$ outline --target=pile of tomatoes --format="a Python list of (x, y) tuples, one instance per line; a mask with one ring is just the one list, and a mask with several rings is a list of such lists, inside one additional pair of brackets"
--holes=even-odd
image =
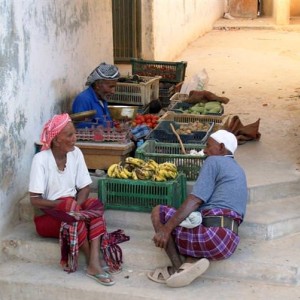
[(146, 125), (150, 128), (153, 129), (157, 125), (159, 117), (155, 115), (151, 114), (147, 114), (143, 115), (141, 114), (137, 114), (135, 118), (132, 122), (132, 127), (134, 127), (138, 125)]

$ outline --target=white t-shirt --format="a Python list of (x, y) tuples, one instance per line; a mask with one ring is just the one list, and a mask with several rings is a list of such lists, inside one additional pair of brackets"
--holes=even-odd
[(92, 183), (83, 155), (80, 149), (76, 145), (74, 151), (68, 152), (67, 157), (66, 166), (64, 171), (59, 170), (53, 155), (51, 149), (42, 151), (36, 154), (33, 159), (31, 167), (29, 187), (29, 192), (36, 193), (41, 193), (45, 199), (52, 200), (56, 200), (63, 197), (75, 197), (78, 189), (80, 189)]

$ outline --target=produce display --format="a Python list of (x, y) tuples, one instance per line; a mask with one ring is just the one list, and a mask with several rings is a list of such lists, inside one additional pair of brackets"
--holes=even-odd
[(162, 182), (163, 181), (171, 180), (175, 179), (178, 175), (178, 171), (176, 165), (170, 162), (166, 162), (159, 164), (155, 161), (151, 159), (147, 161), (138, 158), (128, 157), (125, 159), (125, 163), (120, 163), (112, 164), (108, 169), (107, 173), (108, 177), (124, 179), (143, 180), (150, 180)]
[(195, 121), (195, 122), (186, 123), (184, 124), (180, 124), (180, 127), (175, 131), (179, 134), (190, 134), (194, 132), (203, 131), (207, 131), (210, 129), (211, 125), (210, 123), (203, 123), (199, 121)]
[(146, 125), (150, 128), (152, 129), (155, 128), (158, 122), (159, 117), (155, 115), (151, 114), (147, 114), (143, 115), (141, 114), (137, 114), (135, 118), (132, 122), (132, 127), (134, 127), (138, 125), (142, 125), (142, 124)]
[(135, 74), (135, 75), (124, 77), (120, 77), (118, 80), (118, 82), (125, 83), (136, 83), (138, 84), (142, 82), (145, 82), (145, 80), (141, 77), (140, 76)]
[(212, 101), (204, 103), (200, 102), (185, 109), (183, 108), (175, 108), (178, 110), (184, 113), (197, 114), (204, 114), (202, 115), (209, 114), (217, 114), (222, 113), (223, 108), (220, 102), (216, 101)]
[(176, 68), (174, 72), (174, 67), (170, 66), (158, 65), (144, 65), (138, 70), (138, 74), (142, 76), (161, 76), (165, 79), (168, 80), (175, 80), (176, 78)]

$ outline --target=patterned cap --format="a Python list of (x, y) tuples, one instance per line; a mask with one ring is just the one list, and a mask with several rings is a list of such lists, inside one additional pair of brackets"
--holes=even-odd
[(118, 69), (115, 65), (107, 64), (104, 62), (94, 69), (88, 77), (87, 80), (86, 85), (89, 86), (95, 82), (97, 80), (118, 80), (120, 76), (119, 70)]

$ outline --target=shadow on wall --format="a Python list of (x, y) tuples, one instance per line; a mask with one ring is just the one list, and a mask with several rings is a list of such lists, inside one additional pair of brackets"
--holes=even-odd
[(71, 113), (72, 105), (73, 101), (77, 94), (75, 93), (70, 94), (70, 90), (71, 88), (67, 86), (67, 82), (65, 78), (61, 78), (59, 79), (53, 80), (51, 85), (53, 89), (56, 96), (55, 99), (57, 99), (52, 111), (53, 111), (53, 115), (61, 112), (62, 113)]
[[(16, 109), (14, 113), (14, 117), (12, 122), (10, 124), (7, 118), (1, 118), (0, 125), (0, 160), (3, 167), (0, 170), (0, 189), (4, 191), (8, 194), (10, 190), (14, 187), (15, 177), (17, 173), (19, 167), (18, 160), (22, 157), (24, 149), (26, 145), (26, 141), (23, 137), (24, 137), (23, 131), (26, 125), (27, 121), (24, 111)], [(8, 111), (7, 107), (8, 103), (0, 103), (0, 116), (6, 116)]]

